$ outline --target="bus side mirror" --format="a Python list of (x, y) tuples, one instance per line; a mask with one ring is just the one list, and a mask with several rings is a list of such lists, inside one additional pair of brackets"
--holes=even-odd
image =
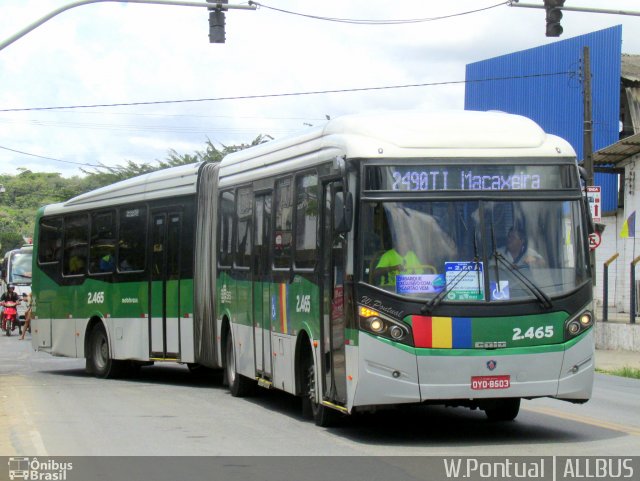
[(578, 166), (578, 170), (580, 175), (580, 177), (585, 183), (586, 184), (588, 176), (587, 170), (583, 167), (582, 166)]
[(340, 234), (349, 232), (351, 228), (353, 206), (353, 202), (351, 193), (337, 192), (336, 191), (334, 201), (334, 223), (333, 228), (334, 232)]

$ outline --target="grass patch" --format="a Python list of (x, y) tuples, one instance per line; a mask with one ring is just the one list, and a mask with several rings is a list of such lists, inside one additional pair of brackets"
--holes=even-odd
[(596, 371), (600, 373), (619, 376), (623, 377), (636, 379), (640, 379), (640, 369), (635, 368), (631, 367), (623, 367), (621, 368), (612, 370), (608, 370), (596, 369)]

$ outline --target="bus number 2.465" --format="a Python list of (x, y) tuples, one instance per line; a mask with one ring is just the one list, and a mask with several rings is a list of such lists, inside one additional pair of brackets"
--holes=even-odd
[(100, 304), (104, 303), (104, 292), (102, 291), (99, 291), (95, 292), (89, 292), (88, 295), (88, 301), (87, 299), (88, 304)]
[(311, 302), (310, 295), (297, 295), (296, 298), (296, 312), (300, 312), (309, 313), (311, 310)]
[(513, 336), (512, 340), (534, 339), (551, 338), (554, 334), (554, 330), (553, 326), (541, 326), (534, 329), (534, 327), (529, 327), (523, 334), (522, 329), (518, 328), (513, 328)]

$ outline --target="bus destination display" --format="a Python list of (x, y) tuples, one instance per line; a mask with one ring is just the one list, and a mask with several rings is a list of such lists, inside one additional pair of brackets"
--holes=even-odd
[(490, 166), (449, 166), (445, 167), (429, 166), (420, 167), (416, 166), (370, 166), (367, 178), (367, 190), (408, 191), (445, 191), (449, 190), (466, 191), (495, 191), (557, 189), (571, 188), (575, 186), (567, 166), (502, 166), (498, 165)]

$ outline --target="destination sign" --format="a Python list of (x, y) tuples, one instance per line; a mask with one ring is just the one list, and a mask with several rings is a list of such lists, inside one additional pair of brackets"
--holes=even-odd
[(577, 176), (575, 169), (571, 170), (571, 166), (500, 165), (458, 166), (434, 166), (425, 167), (405, 166), (367, 166), (367, 190), (404, 191), (445, 191), (449, 190), (464, 191), (508, 191), (575, 188), (577, 184)]

